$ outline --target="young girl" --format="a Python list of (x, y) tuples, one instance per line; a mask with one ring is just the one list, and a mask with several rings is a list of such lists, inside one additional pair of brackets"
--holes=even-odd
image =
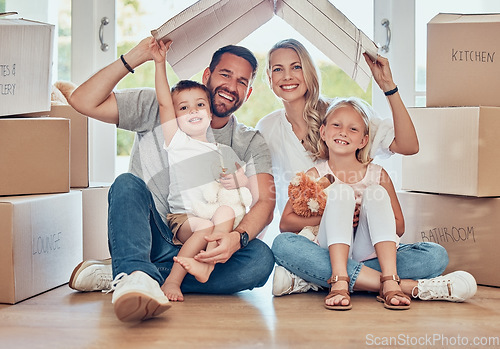
[[(316, 178), (329, 174), (333, 174), (335, 181), (328, 191), (328, 201), (320, 225), (318, 236), (319, 245), (329, 250), (332, 272), (332, 276), (328, 282), (331, 286), (330, 292), (325, 299), (325, 308), (336, 310), (347, 310), (352, 308), (348, 290), (349, 280), (347, 269), (348, 257), (360, 262), (378, 257), (382, 273), (379, 300), (383, 301), (386, 308), (393, 309), (409, 309), (411, 299), (400, 290), (396, 264), (396, 254), (399, 237), (404, 233), (404, 220), (393, 184), (386, 171), (378, 165), (371, 163), (370, 152), (370, 136), (369, 121), (372, 110), (365, 102), (355, 97), (336, 101), (329, 107), (320, 127), (320, 138), (315, 156), (320, 159), (324, 159), (306, 173)], [(353, 220), (359, 207), (359, 220), (353, 225)]]
[[(174, 236), (174, 243), (182, 245), (171, 271), (162, 288), (170, 301), (184, 301), (180, 286), (187, 272), (203, 283), (207, 281), (216, 264), (198, 262), (193, 257), (204, 248), (208, 251), (217, 246), (217, 242), (206, 243), (205, 237), (214, 234), (232, 232), (236, 216), (233, 208), (225, 205), (218, 207), (210, 220), (197, 217), (191, 214), (193, 203), (202, 199), (202, 189), (205, 184), (217, 179), (227, 189), (236, 189), (249, 185), (248, 178), (243, 171), (243, 167), (239, 166), (234, 175), (224, 174), (226, 168), (222, 168), (222, 163), (227, 164), (230, 169), (240, 161), (234, 151), (228, 146), (208, 142), (207, 134), (212, 116), (210, 101), (210, 93), (204, 85), (191, 80), (182, 80), (170, 90), (166, 74), (165, 60), (168, 47), (162, 42), (156, 42), (152, 37), (149, 49), (155, 62), (155, 84), (165, 148), (168, 152), (170, 175), (169, 195), (168, 200), (170, 212), (166, 218)], [(220, 174), (220, 178), (213, 177)]]

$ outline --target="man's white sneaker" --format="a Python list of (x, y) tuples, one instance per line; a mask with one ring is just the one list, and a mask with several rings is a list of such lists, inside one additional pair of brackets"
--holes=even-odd
[(477, 284), (475, 278), (470, 273), (463, 271), (457, 271), (430, 279), (418, 280), (418, 286), (415, 286), (412, 291), (412, 297), (424, 300), (443, 300), (455, 302), (462, 302), (473, 296), (477, 290)]
[(135, 271), (129, 275), (122, 273), (116, 276), (112, 284), (113, 295), (112, 300), (115, 313), (119, 320), (126, 322), (133, 321), (142, 321), (159, 315), (170, 308), (171, 304), (159, 286), (158, 282), (142, 271)]
[(113, 280), (111, 260), (110, 258), (105, 260), (90, 260), (84, 261), (77, 265), (73, 271), (69, 281), (69, 287), (75, 290), (84, 292), (93, 291), (106, 291), (111, 289), (111, 283)]
[(273, 284), (272, 294), (275, 296), (280, 296), (295, 293), (301, 293), (306, 292), (310, 290), (318, 291), (319, 286), (315, 284), (307, 282), (301, 278), (285, 269), (284, 267), (280, 266), (276, 266), (274, 271)]

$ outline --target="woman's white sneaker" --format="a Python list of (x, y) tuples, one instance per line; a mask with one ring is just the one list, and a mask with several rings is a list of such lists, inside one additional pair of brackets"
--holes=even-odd
[(318, 291), (319, 287), (318, 285), (308, 282), (294, 274), (293, 274), (283, 267), (281, 266), (276, 266), (274, 271), (273, 282), (272, 294), (275, 296), (280, 296), (295, 293), (301, 293), (306, 292), (310, 290)]
[(473, 296), (477, 290), (477, 284), (475, 278), (470, 273), (463, 271), (456, 271), (446, 275), (440, 276), (430, 279), (426, 279), (418, 280), (418, 286), (415, 286), (412, 291), (412, 297), (424, 300), (442, 300), (456, 302), (462, 302)]
[(160, 287), (158, 282), (142, 271), (135, 271), (129, 275), (122, 273), (116, 276), (112, 284), (112, 291), (114, 291), (112, 299), (115, 313), (119, 320), (126, 322), (133, 321), (142, 321), (159, 315), (170, 308), (171, 304)]

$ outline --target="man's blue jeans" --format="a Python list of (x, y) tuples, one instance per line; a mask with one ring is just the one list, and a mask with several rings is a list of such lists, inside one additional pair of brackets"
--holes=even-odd
[[(330, 259), (328, 250), (319, 246), (305, 237), (292, 233), (281, 233), (273, 241), (272, 250), (275, 256), (276, 263), (307, 281), (329, 288), (327, 281), (332, 275)], [(448, 264), (448, 255), (446, 251), (441, 245), (430, 242), (420, 242), (412, 244), (401, 244), (397, 251), (397, 264), (398, 274), (401, 279), (426, 279), (441, 275)], [(349, 291), (353, 293), (353, 288), (360, 271), (363, 265), (381, 272), (379, 261), (375, 258), (362, 262), (348, 259), (347, 270), (350, 280)]]
[[(178, 254), (180, 247), (172, 243), (173, 234), (161, 218), (156, 208), (152, 195), (143, 180), (129, 173), (125, 173), (116, 178), (110, 189), (108, 197), (109, 204), (108, 217), (108, 239), (109, 247), (112, 258), (113, 277), (122, 272), (129, 274), (137, 270), (145, 272), (162, 285), (169, 274), (173, 265), (173, 257)], [(181, 290), (186, 293), (197, 293), (228, 294), (263, 286), (271, 273), (274, 265), (274, 257), (269, 247), (262, 240), (254, 239), (244, 248), (238, 251), (225, 263), (217, 264), (209, 279), (206, 283), (200, 283), (192, 275), (187, 274), (181, 286)]]

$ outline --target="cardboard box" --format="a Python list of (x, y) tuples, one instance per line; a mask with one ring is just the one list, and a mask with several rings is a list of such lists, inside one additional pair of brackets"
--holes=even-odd
[(500, 108), (492, 107), (458, 107), (454, 108), (408, 108), (419, 138), (420, 150), (416, 155), (402, 157), (402, 189), (407, 190), (483, 197), (490, 196), (500, 196), (500, 182), (498, 176), (500, 172), (500, 156), (498, 152), (500, 145), (500, 138), (498, 134), (500, 127)]
[[(317, 47), (365, 90), (371, 81), (371, 72), (361, 53), (366, 52), (375, 59), (378, 49), (374, 42), (361, 31), (327, 0), (258, 0), (236, 1), (200, 0), (151, 32), (157, 40), (173, 40), (167, 59), (175, 72), (181, 79), (187, 79), (207, 67), (215, 50), (225, 45), (238, 43), (276, 15), (288, 23)], [(329, 33), (328, 38), (322, 33)]]
[(427, 48), (427, 70), (426, 105), (430, 107), (443, 106), (500, 106), (500, 56), (500, 41), (496, 39), (500, 34), (500, 14), (465, 15), (461, 14), (438, 14), (428, 23)]
[(88, 118), (74, 109), (69, 105), (52, 105), (51, 109), (48, 115), (52, 117), (66, 118), (71, 120), (71, 136), (70, 159), (70, 187), (75, 188), (79, 188), (88, 187), (89, 183), (89, 162), (88, 139)]
[(400, 201), (405, 221), (406, 229), (401, 241), (402, 243), (425, 242), (435, 242), (446, 248), (449, 256), (449, 264), (445, 273), (460, 270), (468, 271), (475, 277), (478, 284), (493, 286), (500, 286), (500, 274), (497, 267), (498, 263), (498, 247), (500, 243), (500, 235), (498, 231), (500, 224), (500, 198), (479, 198), (438, 194), (431, 194), (408, 192), (398, 192), (398, 197)]
[(7, 197), (0, 197), (0, 235), (2, 243), (0, 249), (0, 302), (13, 304), (68, 282), (73, 269), (82, 259), (82, 194), (78, 191), (60, 194)]
[(0, 19), (0, 116), (12, 115), (31, 112), (46, 111), (50, 110), (50, 97), (51, 89), (54, 31), (54, 25), (31, 21), (23, 19), (5, 19)]
[(18, 117), (40, 117), (45, 116), (52, 117), (65, 118), (71, 120), (70, 126), (71, 132), (70, 161), (70, 188), (84, 188), (89, 186), (89, 144), (88, 140), (89, 124), (88, 117), (76, 111), (72, 106), (65, 104), (53, 104), (48, 112), (42, 112), (22, 114), (18, 115)]
[(81, 189), (83, 205), (83, 260), (94, 259), (105, 259), (110, 258), (110, 254), (108, 246), (108, 200), (109, 184), (97, 185), (99, 184), (91, 184), (91, 187)]
[(0, 195), (12, 195), (69, 192), (70, 167), (70, 120), (61, 118), (0, 118)]

